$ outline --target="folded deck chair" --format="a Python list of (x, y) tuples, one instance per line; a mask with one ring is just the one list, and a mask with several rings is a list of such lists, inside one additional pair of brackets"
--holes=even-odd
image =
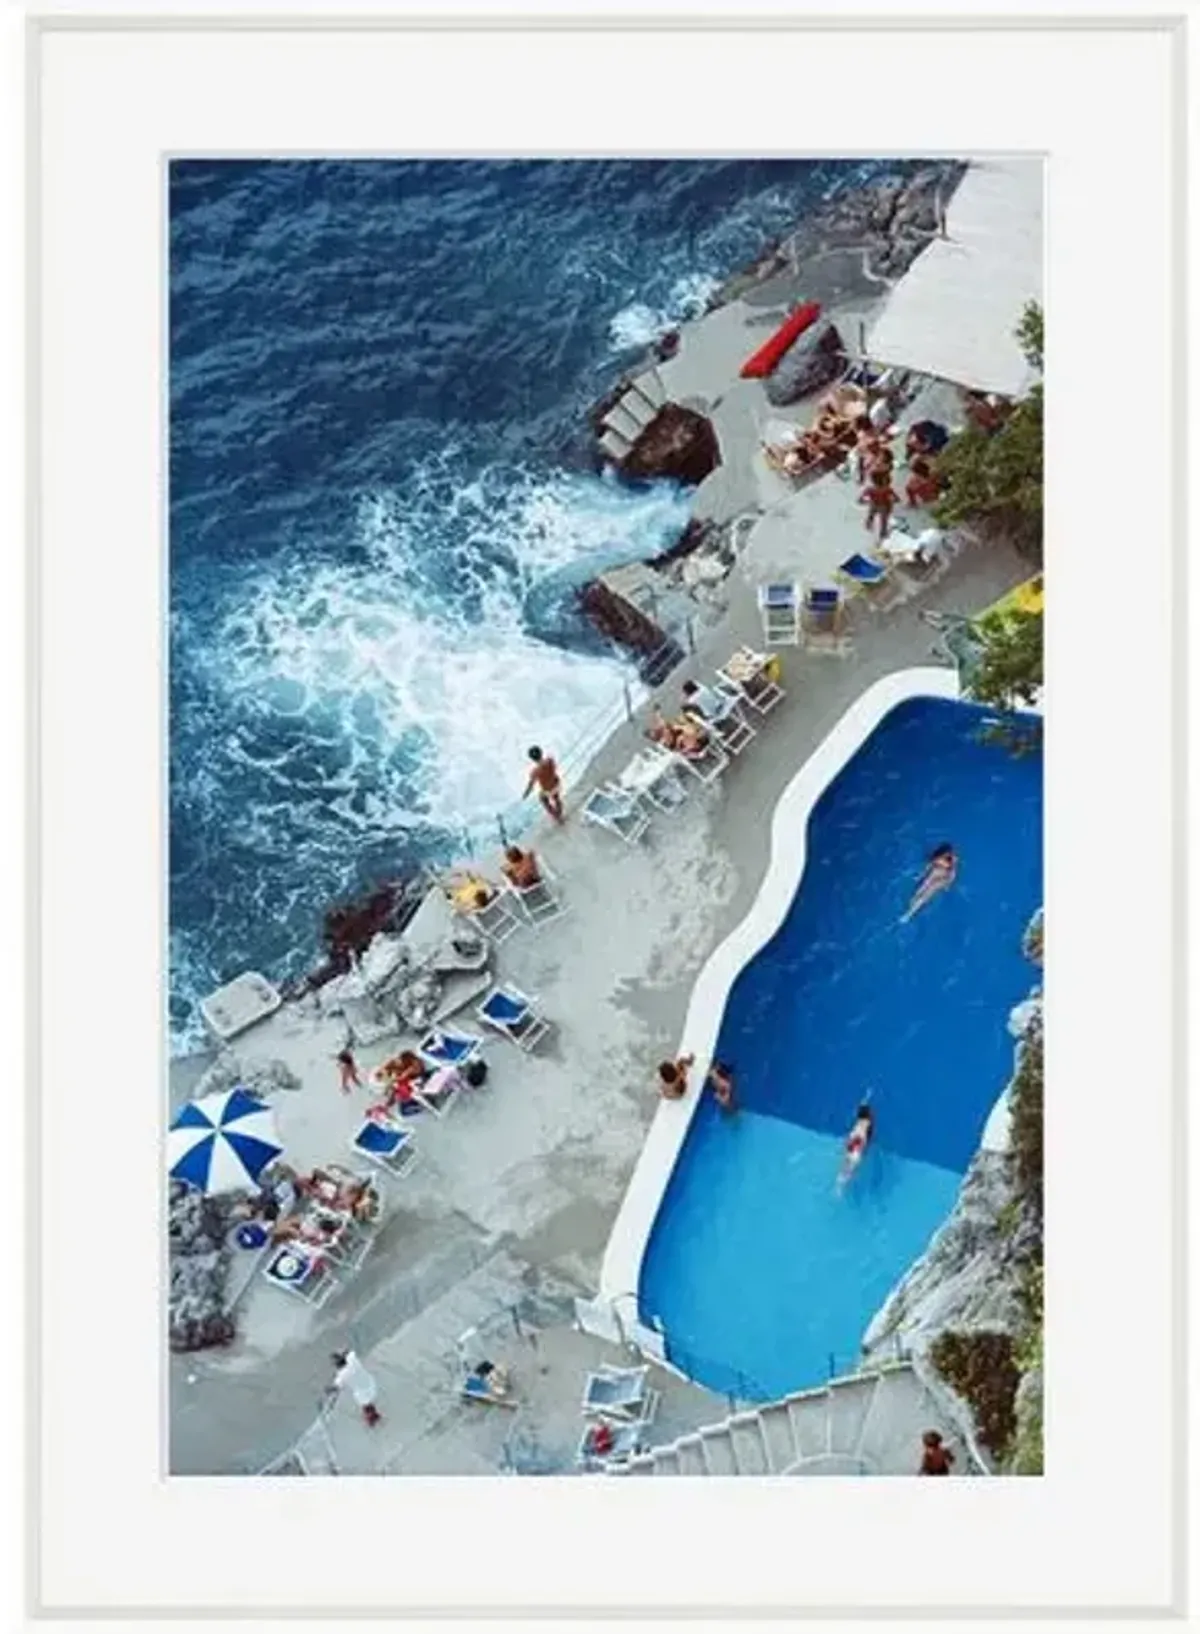
[(278, 1247), (263, 1267), (263, 1274), (272, 1284), (301, 1298), (316, 1308), (320, 1308), (336, 1288), (336, 1278), (327, 1257), (317, 1250), (309, 1250), (300, 1245), (284, 1244)]
[(506, 889), (526, 922), (536, 928), (555, 920), (567, 911), (557, 891), (555, 877), (540, 858), (537, 863), (540, 879), (529, 886), (519, 886), (510, 881), (506, 881)]
[(903, 599), (894, 595), (897, 585), (895, 575), (888, 564), (860, 553), (855, 553), (840, 565), (835, 574), (850, 594), (860, 593), (868, 600), (878, 606), (891, 605), (892, 599)]
[(620, 788), (604, 785), (594, 790), (589, 796), (582, 809), (583, 820), (614, 832), (628, 844), (634, 844), (641, 840), (649, 826), (649, 819), (635, 798)]
[(800, 640), (800, 610), (801, 604), (799, 587), (793, 582), (776, 582), (759, 585), (757, 599), (762, 622), (764, 643), (768, 646), (798, 645)]
[(550, 1030), (549, 1023), (537, 1013), (533, 1000), (514, 987), (497, 985), (475, 1012), (483, 1024), (497, 1031), (526, 1052), (532, 1052)]
[(426, 1065), (435, 1070), (441, 1067), (462, 1067), (480, 1051), (483, 1041), (478, 1035), (457, 1032), (453, 1030), (434, 1029), (418, 1044), (417, 1053)]
[(612, 1443), (603, 1451), (592, 1446), (596, 1426), (592, 1424), (585, 1426), (576, 1455), (576, 1465), (585, 1468), (600, 1468), (608, 1464), (617, 1463), (643, 1450), (646, 1426), (642, 1420), (611, 1426)]
[(397, 1177), (407, 1174), (416, 1162), (417, 1154), (414, 1135), (390, 1118), (367, 1118), (351, 1139), (350, 1146), (356, 1156), (363, 1158)]
[(611, 1417), (619, 1420), (630, 1421), (642, 1419), (649, 1393), (647, 1385), (649, 1367), (625, 1368), (602, 1366), (598, 1371), (589, 1373), (586, 1380), (581, 1409), (585, 1416)]

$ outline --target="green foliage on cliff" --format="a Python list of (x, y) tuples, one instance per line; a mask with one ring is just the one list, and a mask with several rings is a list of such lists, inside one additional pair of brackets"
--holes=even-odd
[(1010, 1094), (1011, 1137), (1010, 1158), (1015, 1195), (1023, 1212), (1040, 1228), (1043, 1215), (1044, 1143), (1043, 1106), (1043, 1038), (1041, 1024), (1037, 1022), (1020, 1046), (1017, 1069)]
[[(998, 429), (987, 431), (971, 425), (952, 438), (936, 463), (943, 482), (943, 494), (933, 510), (934, 520), (943, 527), (973, 524), (995, 529), (1040, 562), (1043, 524), (1043, 388), (1039, 380), (1024, 398), (1017, 402)], [(1044, 320), (1041, 307), (1030, 301), (1015, 334), (1030, 364), (1041, 372), (1043, 356)]]
[(998, 1459), (1003, 1459), (1010, 1449), (1017, 1427), (1015, 1404), (1020, 1375), (1014, 1353), (1014, 1339), (1004, 1332), (982, 1331), (963, 1333), (948, 1331), (939, 1335), (930, 1348), (930, 1359), (939, 1373), (970, 1406), (976, 1423), (980, 1443)]
[(975, 701), (993, 708), (1011, 710), (1032, 704), (1044, 683), (1043, 616), (1040, 611), (1032, 612), (1014, 608), (981, 620), (974, 628), (984, 647), (966, 679), (966, 689)]

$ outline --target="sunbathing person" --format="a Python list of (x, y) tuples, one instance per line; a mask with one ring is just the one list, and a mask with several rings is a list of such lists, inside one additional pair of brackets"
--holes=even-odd
[(845, 1142), (845, 1154), (838, 1178), (839, 1187), (843, 1186), (852, 1178), (863, 1158), (873, 1135), (874, 1117), (870, 1105), (863, 1101), (857, 1108), (854, 1124)]
[(468, 1373), (467, 1380), (469, 1389), (476, 1393), (485, 1394), (497, 1400), (505, 1400), (511, 1396), (511, 1384), (507, 1370), (503, 1367), (488, 1360), (482, 1360)]
[(699, 719), (684, 715), (674, 720), (667, 720), (656, 706), (653, 711), (647, 735), (652, 741), (685, 758), (700, 758), (706, 753), (710, 740), (708, 732)]
[(660, 1093), (664, 1099), (680, 1099), (686, 1094), (688, 1079), (688, 1071), (694, 1062), (694, 1055), (690, 1054), (660, 1064), (658, 1071)]
[(511, 845), (506, 848), (502, 871), (511, 884), (519, 889), (527, 889), (542, 882), (536, 856), (532, 850), (522, 850), (519, 846)]
[(716, 722), (728, 713), (728, 704), (715, 689), (692, 680), (684, 681), (681, 691), (682, 695), (682, 708), (686, 714), (694, 716), (705, 722)]
[(957, 857), (950, 844), (941, 844), (931, 853), (927, 867), (900, 923), (906, 923), (936, 895), (953, 883), (957, 874)]
[(349, 1213), (356, 1219), (369, 1217), (378, 1202), (373, 1189), (368, 1181), (357, 1179), (341, 1170), (337, 1174), (315, 1168), (309, 1175), (298, 1183), (298, 1189), (303, 1196), (312, 1198), (335, 1212)]
[(497, 896), (497, 887), (485, 878), (468, 870), (456, 870), (447, 877), (445, 888), (456, 913), (470, 914), (488, 905)]

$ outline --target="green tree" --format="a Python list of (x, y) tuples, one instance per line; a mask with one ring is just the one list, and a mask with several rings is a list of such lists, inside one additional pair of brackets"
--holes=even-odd
[(973, 628), (981, 649), (966, 678), (966, 690), (974, 700), (988, 707), (1010, 711), (1035, 703), (1044, 682), (1043, 613), (1013, 608), (982, 619)]
[[(934, 519), (945, 528), (966, 523), (984, 527), (1012, 540), (1017, 547), (1040, 563), (1043, 525), (1043, 391), (1040, 379), (1012, 408), (999, 428), (988, 433), (971, 424), (951, 439), (936, 464), (944, 489), (933, 511)], [(1029, 302), (1015, 334), (1031, 366), (1041, 371), (1044, 339), (1043, 310), (1034, 302)]]

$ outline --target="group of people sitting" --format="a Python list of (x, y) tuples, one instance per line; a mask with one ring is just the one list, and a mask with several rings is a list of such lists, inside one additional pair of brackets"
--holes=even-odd
[(658, 704), (653, 707), (646, 735), (651, 741), (687, 758), (701, 758), (708, 750), (713, 729), (719, 730), (719, 723), (729, 715), (726, 703), (715, 690), (694, 680), (684, 681), (681, 691), (680, 712), (675, 718), (666, 718)]
[(268, 1239), (275, 1244), (290, 1242), (313, 1248), (327, 1247), (350, 1220), (363, 1224), (377, 1219), (381, 1199), (371, 1182), (335, 1165), (314, 1169), (304, 1177), (284, 1162), (276, 1162), (261, 1176), (258, 1191), (235, 1210), (233, 1217), (245, 1224), (257, 1223), (267, 1228)]
[(409, 1116), (415, 1114), (431, 1104), (436, 1108), (437, 1104), (459, 1082), (457, 1070), (452, 1067), (430, 1068), (416, 1052), (406, 1049), (382, 1063), (371, 1073), (372, 1082), (383, 1090), (383, 1098), (367, 1110), (368, 1117)]
[(865, 395), (857, 388), (842, 388), (821, 399), (813, 424), (791, 441), (781, 444), (764, 444), (764, 455), (769, 466), (785, 476), (797, 478), (819, 469), (833, 469), (841, 465), (854, 448), (862, 422), (870, 423)]

